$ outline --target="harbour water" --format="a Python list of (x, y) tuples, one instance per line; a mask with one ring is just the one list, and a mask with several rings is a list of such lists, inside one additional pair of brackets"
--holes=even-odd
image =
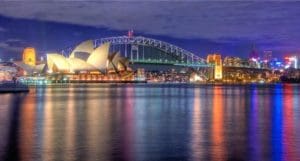
[(64, 87), (32, 88), (29, 93), (5, 94), (0, 94), (0, 160), (44, 161), (65, 160), (88, 160), (93, 161), (97, 160), (106, 161), (110, 160), (139, 161), (157, 161), (162, 160), (177, 161), (191, 160), (236, 161), (262, 161), (266, 160), (275, 161), (285, 160), (289, 161), (300, 160), (300, 85), (282, 84), (262, 86), (257, 85), (237, 86), (216, 86), (172, 84), (161, 85), (157, 84), (120, 84), (88, 85), (83, 84)]

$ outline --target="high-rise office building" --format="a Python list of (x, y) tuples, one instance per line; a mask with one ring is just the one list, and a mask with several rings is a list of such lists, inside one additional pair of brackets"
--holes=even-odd
[(268, 50), (266, 51), (264, 51), (263, 60), (266, 62), (270, 62), (272, 59), (272, 51)]
[(258, 59), (259, 58), (259, 54), (255, 46), (255, 44), (253, 44), (251, 52), (249, 54), (249, 59)]

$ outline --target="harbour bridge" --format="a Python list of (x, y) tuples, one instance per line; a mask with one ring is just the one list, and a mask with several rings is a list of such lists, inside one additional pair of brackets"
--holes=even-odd
[[(120, 52), (122, 56), (123, 56), (129, 59), (131, 63), (140, 64), (155, 64), (170, 65), (190, 67), (198, 68), (201, 67), (211, 67), (211, 65), (207, 64), (205, 59), (202, 58), (193, 53), (179, 47), (175, 45), (159, 40), (151, 38), (140, 36), (117, 36), (115, 37), (110, 37), (98, 39), (94, 39), (94, 46), (96, 47), (104, 43), (108, 42), (111, 44), (110, 51), (113, 52)], [(71, 47), (67, 51), (63, 49), (62, 53), (71, 52)]]

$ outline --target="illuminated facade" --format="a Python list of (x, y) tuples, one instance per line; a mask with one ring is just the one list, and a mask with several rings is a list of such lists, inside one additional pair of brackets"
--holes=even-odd
[(12, 77), (17, 74), (18, 71), (17, 70), (15, 67), (5, 66), (0, 65), (0, 81), (8, 81), (12, 80)]
[(27, 75), (31, 75), (37, 73), (42, 73), (44, 71), (45, 65), (46, 64), (41, 64), (32, 66), (24, 63), (22, 62), (14, 62), (14, 64), (23, 69), (24, 73), (22, 74)]
[(208, 54), (207, 59), (207, 63), (214, 64), (214, 55), (212, 54)]
[(48, 73), (56, 72), (65, 73), (88, 72), (93, 72), (98, 71), (103, 72), (109, 70), (116, 72), (122, 69), (126, 69), (127, 64), (125, 59), (121, 57), (119, 53), (109, 54), (110, 43), (105, 43), (94, 49), (92, 47), (92, 41), (89, 40), (82, 43), (75, 48), (68, 58), (62, 55), (57, 53), (48, 53), (47, 56)]
[(85, 41), (81, 43), (77, 46), (75, 48), (72, 52), (69, 57), (72, 58), (77, 58), (85, 60), (87, 60), (87, 59), (89, 56), (94, 50), (94, 44), (92, 40), (89, 40)]
[(252, 68), (260, 68), (260, 64), (258, 59), (252, 58), (248, 60), (249, 64), (249, 67)]
[(22, 57), (24, 59), (22, 59), (24, 64), (32, 66), (35, 66), (36, 64), (36, 53), (35, 49), (31, 47), (28, 47), (24, 49)]
[(219, 80), (221, 80), (223, 78), (223, 74), (222, 70), (223, 72), (222, 62), (221, 55), (216, 53), (214, 54), (209, 54), (207, 57), (207, 63), (215, 65), (214, 66), (214, 79)]
[(22, 61), (15, 61), (14, 64), (21, 68), (24, 75), (32, 75), (34, 74), (43, 72), (45, 67), (45, 64), (37, 64), (36, 59), (36, 53), (35, 49), (31, 47), (28, 47), (24, 49), (22, 56)]
[(284, 58), (287, 60), (287, 64), (285, 68), (294, 67), (292, 68), (298, 69), (298, 60), (297, 56), (292, 56)]
[(265, 51), (264, 51), (263, 55), (264, 53), (263, 57), (263, 60), (266, 62), (270, 62), (272, 59), (272, 51), (269, 50)]
[(109, 53), (110, 43), (105, 43), (103, 44), (94, 50), (88, 58), (87, 61), (87, 63), (92, 65), (96, 68), (94, 69), (103, 70), (107, 69), (108, 65), (108, 57)]
[(241, 67), (242, 66), (242, 62), (241, 58), (237, 57), (232, 57), (228, 56), (224, 58), (223, 66), (224, 64), (224, 66), (235, 67)]
[(70, 65), (66, 58), (64, 56), (57, 53), (51, 53), (47, 54), (47, 65), (50, 73), (55, 72), (70, 72)]
[(127, 67), (129, 63), (130, 62), (125, 59), (126, 58), (121, 57), (120, 52), (116, 52), (111, 54), (108, 56), (108, 64), (107, 69), (110, 71), (121, 71), (126, 70), (126, 66)]

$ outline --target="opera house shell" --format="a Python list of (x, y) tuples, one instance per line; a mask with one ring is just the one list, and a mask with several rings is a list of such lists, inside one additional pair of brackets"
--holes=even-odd
[(48, 72), (53, 73), (51, 72), (71, 73), (85, 71), (103, 71), (113, 69), (116, 71), (121, 68), (125, 68), (126, 63), (125, 59), (121, 58), (119, 53), (114, 53), (110, 55), (109, 54), (110, 43), (105, 43), (94, 49), (94, 45), (92, 40), (87, 40), (78, 45), (71, 53), (69, 57), (66, 57), (58, 53), (48, 53), (47, 58)]
[(15, 64), (19, 67), (23, 69), (26, 73), (26, 75), (31, 75), (35, 73), (39, 73), (43, 72), (45, 68), (45, 64), (34, 65), (34, 66), (26, 64), (23, 62), (14, 62), (14, 64)]

